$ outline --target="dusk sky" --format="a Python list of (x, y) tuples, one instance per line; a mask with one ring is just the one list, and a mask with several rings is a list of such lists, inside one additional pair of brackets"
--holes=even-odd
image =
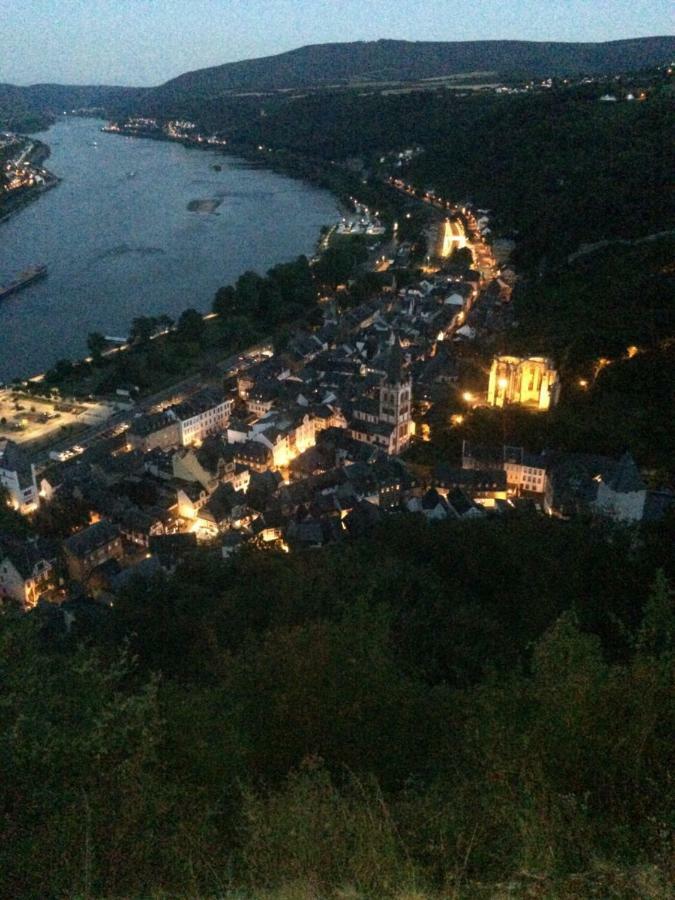
[(415, 40), (447, 40), (512, 39), (574, 41), (598, 41), (673, 33), (672, 0), (0, 0), (3, 34), (0, 49), (0, 81), (22, 84), (41, 82), (153, 85), (192, 69), (282, 52), (310, 43), (397, 38)]

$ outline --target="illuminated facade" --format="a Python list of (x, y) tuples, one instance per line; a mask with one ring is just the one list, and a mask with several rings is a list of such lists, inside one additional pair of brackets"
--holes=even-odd
[(449, 258), (455, 250), (467, 246), (466, 235), (462, 223), (458, 220), (454, 220), (446, 219), (442, 224), (439, 236), (439, 256), (443, 259)]
[(409, 374), (404, 372), (402, 349), (397, 336), (391, 350), (386, 376), (380, 387), (379, 396), (379, 419), (380, 423), (391, 426), (390, 444), (388, 451), (390, 455), (397, 455), (403, 452), (410, 442), (413, 433), (412, 412), (412, 380)]
[(506, 405), (515, 404), (539, 410), (546, 410), (557, 403), (560, 389), (558, 375), (550, 359), (542, 357), (521, 358), (510, 356), (494, 357), (490, 373), (487, 399), (490, 406), (502, 407)]
[(32, 512), (37, 508), (39, 501), (39, 493), (35, 473), (35, 468), (20, 448), (12, 441), (3, 438), (0, 442), (0, 484), (6, 489), (9, 496), (9, 504), (20, 513), (25, 514)]

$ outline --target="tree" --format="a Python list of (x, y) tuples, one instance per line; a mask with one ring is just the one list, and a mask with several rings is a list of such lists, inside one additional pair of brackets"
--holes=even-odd
[(179, 318), (176, 331), (177, 338), (182, 342), (194, 342), (199, 343), (204, 335), (205, 325), (203, 315), (193, 308), (188, 308), (183, 312)]
[(235, 289), (231, 284), (218, 289), (214, 298), (212, 306), (212, 311), (222, 317), (237, 313), (237, 294)]
[(92, 356), (92, 360), (96, 365), (100, 364), (103, 352), (107, 344), (106, 340), (103, 334), (99, 332), (92, 332), (88, 335), (87, 342), (87, 346)]
[(89, 508), (86, 503), (71, 494), (62, 496), (59, 492), (50, 502), (42, 504), (35, 515), (33, 522), (35, 528), (38, 533), (46, 537), (63, 539), (90, 524)]
[(321, 257), (315, 268), (317, 278), (322, 282), (334, 288), (338, 285), (346, 283), (353, 274), (358, 265), (366, 261), (368, 257), (368, 253), (364, 239), (360, 236), (340, 237), (333, 241)]
[(246, 315), (250, 315), (257, 309), (260, 299), (260, 294), (264, 281), (263, 277), (253, 271), (247, 271), (240, 276), (236, 283), (236, 310), (240, 313)]
[(140, 316), (133, 319), (129, 334), (129, 342), (141, 346), (147, 346), (157, 327), (157, 319), (153, 317)]
[(470, 269), (473, 263), (473, 257), (470, 248), (466, 247), (462, 247), (455, 250), (451, 257), (450, 263), (454, 266), (464, 269)]
[(3, 532), (10, 535), (20, 537), (27, 536), (29, 531), (26, 519), (17, 512), (12, 506), (9, 494), (4, 486), (0, 483), (0, 537)]
[(73, 375), (74, 369), (72, 361), (65, 359), (59, 359), (56, 363), (45, 375), (45, 381), (52, 383), (59, 383), (67, 379)]

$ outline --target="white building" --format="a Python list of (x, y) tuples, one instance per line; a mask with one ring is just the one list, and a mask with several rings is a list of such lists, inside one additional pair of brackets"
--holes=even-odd
[(8, 491), (10, 503), (15, 509), (24, 514), (34, 511), (38, 507), (39, 497), (34, 465), (30, 463), (17, 444), (10, 440), (2, 439), (0, 443), (0, 484)]
[(227, 428), (233, 403), (231, 399), (226, 398), (218, 392), (205, 389), (198, 394), (170, 409), (179, 425), (179, 437), (181, 445), (185, 446), (203, 441), (208, 434), (222, 432)]
[(0, 598), (11, 598), (25, 609), (35, 606), (40, 596), (55, 584), (55, 574), (53, 554), (43, 546), (39, 540), (16, 540), (5, 546), (0, 545)]

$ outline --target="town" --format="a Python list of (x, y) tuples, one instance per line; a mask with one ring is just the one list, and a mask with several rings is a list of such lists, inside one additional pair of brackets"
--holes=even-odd
[(58, 184), (59, 179), (42, 166), (49, 152), (47, 147), (42, 143), (11, 132), (0, 132), (0, 217), (8, 214), (28, 199), (32, 198)]
[[(460, 455), (426, 467), (407, 460), (409, 449), (429, 441), (428, 415), (442, 394), (459, 394), (466, 410), (519, 406), (541, 416), (556, 405), (562, 388), (554, 359), (494, 355), (489, 369), (478, 376), (470, 364), (476, 347), (512, 326), (512, 294), (517, 275), (497, 243), (490, 242), (490, 211), (462, 207), (391, 177), (387, 187), (434, 211), (424, 233), (426, 249), (420, 264), (409, 241), (396, 239), (400, 224), (394, 223), (388, 238), (376, 212), (352, 196), (352, 216), (343, 216), (320, 240), (323, 249), (356, 236), (370, 242), (364, 269), (378, 275), (378, 291), (359, 305), (342, 304), (349, 286), (341, 283), (319, 298), (320, 323), (292, 330), (282, 350), (266, 341), (228, 359), (217, 376), (196, 378), (143, 402), (134, 400), (134, 385), (105, 402), (35, 399), (29, 413), (18, 387), (7, 387), (0, 398), (0, 481), (9, 507), (29, 522), (42, 521), (41, 533), (0, 533), (0, 596), (24, 609), (86, 597), (108, 605), (132, 577), (148, 578), (161, 569), (169, 571), (199, 546), (215, 549), (226, 559), (246, 545), (290, 552), (365, 535), (388, 516), (417, 515), (431, 522), (520, 515), (593, 516), (627, 524), (655, 521), (674, 503), (670, 491), (649, 489), (630, 453), (614, 458), (505, 445), (483, 446), (464, 439)], [(65, 421), (78, 438), (35, 444), (37, 437), (58, 437)], [(449, 416), (448, 430), (462, 423), (462, 412)]]

